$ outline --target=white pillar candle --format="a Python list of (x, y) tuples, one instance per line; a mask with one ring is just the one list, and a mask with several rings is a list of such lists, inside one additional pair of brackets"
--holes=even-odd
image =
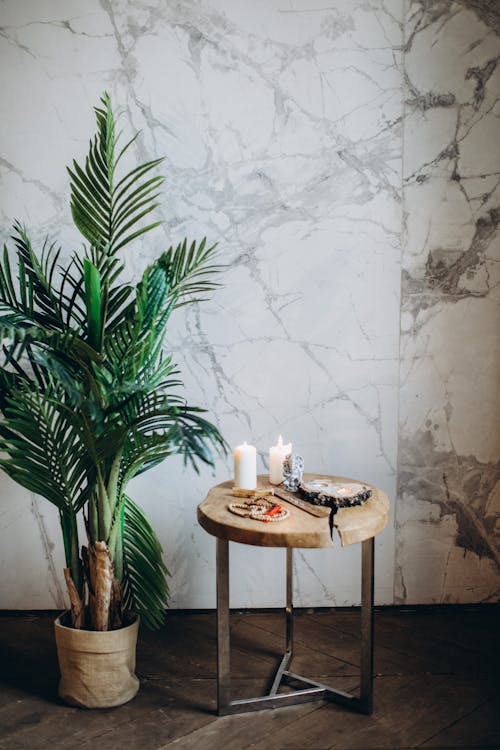
[(269, 450), (269, 475), (270, 483), (278, 485), (282, 483), (284, 478), (283, 475), (283, 464), (286, 457), (292, 450), (292, 444), (283, 444), (282, 436), (280, 435), (276, 446), (272, 446)]
[(234, 487), (244, 489), (255, 489), (257, 484), (256, 477), (256, 448), (244, 442), (243, 445), (237, 446), (234, 450)]

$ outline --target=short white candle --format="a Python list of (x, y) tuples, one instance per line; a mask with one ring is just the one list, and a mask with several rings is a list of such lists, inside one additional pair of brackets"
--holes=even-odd
[(277, 485), (282, 483), (284, 478), (283, 473), (283, 464), (286, 457), (292, 450), (292, 444), (283, 444), (282, 436), (280, 435), (276, 446), (272, 446), (269, 450), (269, 479), (271, 484)]
[(242, 489), (255, 489), (257, 484), (256, 477), (256, 448), (244, 442), (243, 445), (237, 446), (234, 450), (234, 487)]

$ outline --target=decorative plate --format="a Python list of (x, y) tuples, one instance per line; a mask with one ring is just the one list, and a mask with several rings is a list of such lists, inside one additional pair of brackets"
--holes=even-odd
[(358, 483), (343, 483), (317, 478), (314, 479), (301, 482), (299, 489), (303, 496), (309, 501), (315, 504), (336, 508), (349, 507), (359, 505), (363, 503), (372, 496), (372, 490), (365, 485)]

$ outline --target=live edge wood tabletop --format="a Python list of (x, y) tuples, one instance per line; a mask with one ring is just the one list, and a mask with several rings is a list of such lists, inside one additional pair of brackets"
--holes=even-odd
[[(338, 509), (334, 515), (330, 508), (315, 507), (323, 513), (319, 516), (314, 516), (280, 498), (276, 500), (291, 512), (286, 520), (275, 523), (265, 523), (261, 521), (236, 515), (229, 510), (229, 504), (235, 500), (232, 494), (233, 481), (229, 480), (213, 487), (209, 492), (205, 500), (198, 507), (198, 521), (204, 530), (218, 538), (250, 545), (269, 547), (310, 548), (321, 548), (333, 546), (331, 523), (338, 533), (342, 546), (347, 546), (364, 541), (377, 535), (384, 529), (387, 523), (389, 510), (389, 500), (385, 493), (374, 486), (364, 482), (360, 482), (371, 489), (373, 495), (361, 505)], [(343, 483), (359, 482), (350, 478), (319, 474), (305, 474), (304, 479), (320, 478)], [(273, 488), (269, 485), (267, 475), (259, 475), (258, 480), (258, 489)]]

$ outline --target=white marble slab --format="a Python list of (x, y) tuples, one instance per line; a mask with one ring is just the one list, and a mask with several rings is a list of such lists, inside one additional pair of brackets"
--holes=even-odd
[[(127, 256), (129, 273), (136, 276), (169, 242), (205, 236), (219, 244), (225, 283), (209, 303), (173, 318), (168, 343), (183, 373), (188, 401), (205, 406), (231, 445), (250, 439), (260, 448), (259, 469), (266, 470), (267, 450), (281, 432), (305, 458), (306, 469), (350, 475), (376, 483), (395, 501), (399, 465), (397, 534), (389, 527), (377, 540), (377, 602), (473, 601), (492, 597), (498, 582), (492, 555), (498, 502), (494, 490), (499, 468), (497, 298), (498, 264), (498, 13), (490, 2), (437, 4), (435, 12), (417, 2), (389, 2), (200, 0), (169, 3), (124, 0), (27, 3), (4, 0), (1, 9), (0, 111), (4, 133), (0, 153), (0, 212), (3, 237), (14, 217), (25, 221), (35, 237), (59, 236), (71, 250), (78, 239), (71, 225), (65, 164), (83, 155), (93, 126), (92, 107), (106, 88), (121, 109), (124, 130), (142, 129), (137, 158), (165, 157), (164, 228)], [(214, 543), (196, 524), (195, 509), (211, 484), (231, 476), (230, 458), (196, 477), (174, 458), (133, 483), (133, 495), (149, 512), (161, 537), (172, 578), (172, 607), (214, 607)], [(61, 607), (61, 541), (53, 509), (3, 480), (0, 497), (0, 565), (4, 572), (0, 607)], [(359, 603), (357, 550), (310, 551), (296, 556), (296, 600), (301, 606)], [(279, 553), (233, 547), (233, 606), (277, 606), (283, 603), (283, 562)], [(470, 537), (469, 521), (480, 536)]]
[(497, 3), (453, 3), (429, 9), (414, 1), (409, 6), (405, 63), (406, 81), (404, 172), (406, 235), (403, 268), (401, 351), (401, 394), (399, 452), (399, 491), (397, 507), (396, 602), (448, 603), (496, 600), (500, 589), (498, 531), (498, 483), (500, 478), (499, 305), (500, 142), (498, 126), (500, 83), (500, 19)]

